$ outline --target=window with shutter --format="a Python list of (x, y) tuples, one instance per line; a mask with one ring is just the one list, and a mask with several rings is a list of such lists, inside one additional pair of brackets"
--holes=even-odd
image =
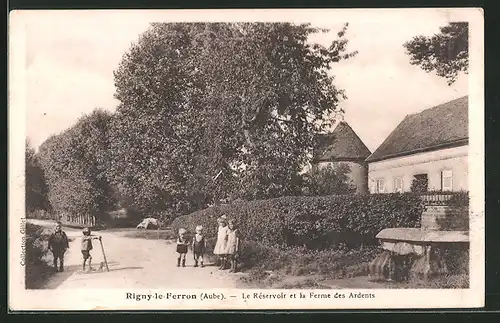
[(394, 192), (398, 193), (402, 193), (403, 191), (403, 181), (402, 177), (395, 177), (394, 179), (393, 188)]
[(441, 172), (441, 179), (442, 187), (442, 191), (452, 191), (453, 189), (453, 181), (452, 170), (445, 170)]
[(384, 179), (377, 179), (375, 180), (376, 184), (376, 188), (375, 192), (378, 193), (384, 193), (385, 191), (385, 186)]

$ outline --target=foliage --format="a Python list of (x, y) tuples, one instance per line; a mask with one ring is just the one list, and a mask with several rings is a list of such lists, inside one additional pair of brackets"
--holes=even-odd
[(315, 196), (350, 194), (354, 193), (357, 189), (351, 184), (347, 175), (350, 171), (350, 168), (348, 164), (343, 163), (337, 166), (329, 165), (318, 169), (314, 168), (306, 174), (305, 187), (307, 187), (308, 195)]
[(469, 202), (470, 200), (468, 191), (459, 191), (455, 192), (452, 192), (451, 195), (452, 195), (447, 204), (451, 206), (452, 207), (461, 208), (463, 207), (468, 208), (469, 206)]
[(327, 75), (332, 64), (356, 54), (347, 52), (346, 25), (328, 47), (309, 43), (310, 36), (325, 31), (306, 24), (298, 25), (284, 23), (154, 23), (125, 54), (115, 73), (116, 97), (120, 102), (110, 130), (110, 174), (121, 195), (132, 197), (131, 206), (148, 213), (170, 209), (183, 213), (188, 213), (224, 199), (255, 199), (300, 194), (302, 182), (298, 172), (305, 163), (316, 133), (328, 125), (327, 115), (335, 110), (344, 93), (334, 85), (332, 76)]
[(47, 253), (47, 242), (49, 234), (44, 228), (30, 223), (26, 223), (26, 235), (25, 272), (25, 284), (27, 289), (36, 288), (44, 280), (48, 273), (53, 271), (47, 264), (43, 258)]
[(446, 78), (449, 85), (455, 82), (459, 72), (463, 72), (468, 73), (469, 63), (468, 51), (469, 43), (468, 39), (469, 35), (467, 22), (454, 22), (440, 28), (440, 33), (431, 37), (421, 36), (416, 36), (410, 41), (405, 43), (404, 46), (411, 59), (411, 64), (419, 66), (426, 72), (435, 71), (438, 76)]
[(428, 188), (428, 179), (427, 177), (419, 176), (415, 176), (412, 181), (411, 184), (410, 191), (414, 193), (422, 193), (427, 192)]
[[(468, 261), (468, 253), (460, 252), (446, 257), (454, 263), (448, 263), (450, 273), (431, 277), (430, 281), (425, 281), (420, 277), (413, 274), (409, 280), (401, 282), (370, 282), (366, 277), (369, 273), (369, 266), (371, 262), (380, 252), (380, 248), (376, 246), (351, 249), (339, 248), (331, 248), (320, 251), (310, 250), (299, 247), (277, 248), (265, 243), (254, 241), (250, 241), (244, 244), (241, 259), (241, 270), (247, 272), (241, 279), (245, 287), (270, 288), (291, 288), (293, 284), (296, 288), (319, 287), (323, 289), (331, 285), (328, 280), (333, 278), (335, 286), (343, 288), (358, 288), (362, 286), (366, 288), (379, 288), (383, 289), (390, 288), (469, 288)], [(309, 285), (307, 279), (313, 281)]]
[(399, 288), (403, 288), (414, 289), (418, 288), (433, 289), (465, 289), (469, 288), (469, 273), (463, 273), (461, 274), (444, 274), (433, 278), (428, 281), (423, 280), (422, 278), (414, 277), (409, 281), (402, 284), (399, 284), (395, 287)]
[(96, 110), (92, 114), (84, 116), (72, 127), (60, 134), (49, 138), (41, 146), (39, 150), (39, 158), (46, 177), (49, 190), (48, 198), (56, 214), (60, 215), (67, 214), (71, 217), (79, 215), (98, 215), (114, 206), (112, 190), (106, 178), (106, 167), (108, 141), (107, 130), (111, 117), (110, 113), (100, 110)]
[(248, 286), (266, 288), (284, 288), (293, 286), (297, 288), (314, 287), (329, 288), (321, 283), (326, 279), (339, 279), (366, 276), (368, 272), (369, 264), (376, 256), (378, 251), (378, 247), (368, 247), (349, 250), (334, 248), (318, 251), (310, 250), (300, 247), (276, 248), (260, 242), (253, 241), (244, 245), (241, 260), (240, 270), (249, 273), (241, 278), (243, 283)]
[(46, 254), (48, 249), (44, 245), (48, 239), (49, 235), (48, 231), (42, 227), (32, 224), (28, 222), (26, 225), (26, 263), (35, 263), (41, 260)]
[(423, 204), (419, 197), (409, 193), (404, 194), (388, 194), (312, 197), (284, 197), (275, 199), (250, 201), (212, 207), (175, 219), (172, 225), (174, 231), (181, 227), (192, 231), (198, 225), (203, 225), (206, 231), (207, 236), (216, 236), (217, 224), (217, 218), (223, 214), (236, 220), (241, 228), (242, 237), (244, 241), (261, 241), (273, 245), (304, 246), (311, 249), (324, 248), (334, 245), (345, 245), (351, 248), (363, 244), (375, 244), (375, 235), (383, 229), (390, 227), (418, 227), (420, 223), (420, 217), (423, 211)]
[(39, 161), (34, 149), (31, 145), (29, 141), (26, 141), (25, 154), (25, 194), (26, 210), (28, 213), (37, 210), (49, 210), (49, 205), (47, 197), (47, 188), (43, 171), (40, 166)]
[(250, 269), (257, 272), (270, 270), (284, 274), (296, 276), (320, 274), (326, 274), (330, 277), (341, 278), (352, 277), (367, 273), (368, 264), (374, 259), (379, 251), (377, 247), (369, 247), (347, 250), (343, 248), (331, 248), (319, 251), (315, 250), (311, 250), (301, 247), (295, 247), (277, 248), (256, 241), (252, 241), (244, 245), (241, 258), (243, 270)]

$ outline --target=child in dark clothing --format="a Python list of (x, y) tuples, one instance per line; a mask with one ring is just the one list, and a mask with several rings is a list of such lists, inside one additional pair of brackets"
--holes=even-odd
[(185, 267), (186, 260), (186, 256), (188, 249), (188, 243), (187, 239), (185, 235), (186, 231), (185, 229), (181, 228), (178, 233), (177, 246), (176, 250), (178, 258), (177, 259), (177, 266), (178, 268), (181, 264), (181, 260), (182, 262), (182, 267)]
[(194, 267), (198, 267), (198, 263), (199, 261), (202, 268), (204, 267), (204, 256), (206, 249), (206, 241), (204, 236), (203, 235), (203, 227), (200, 225), (196, 227), (196, 234), (193, 238), (192, 246), (195, 263)]
[(92, 258), (90, 254), (90, 252), (93, 248), (92, 241), (94, 239), (101, 239), (101, 236), (95, 236), (91, 235), (91, 232), (89, 228), (84, 228), (83, 233), (81, 248), (81, 252), (83, 257), (83, 270), (85, 273), (85, 269), (87, 260), (88, 260), (89, 270), (90, 272), (92, 269), (91, 262)]
[[(55, 227), (55, 231), (51, 234), (48, 240), (48, 249), (52, 252), (53, 256), (53, 262), (55, 271), (64, 272), (64, 255), (66, 251), (69, 247), (69, 242), (66, 233), (60, 228), (62, 227), (61, 222), (57, 222)], [(57, 263), (59, 258), (59, 269)]]

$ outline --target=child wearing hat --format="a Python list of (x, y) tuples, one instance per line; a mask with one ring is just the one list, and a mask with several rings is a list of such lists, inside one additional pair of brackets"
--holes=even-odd
[(186, 256), (188, 249), (188, 243), (185, 233), (186, 235), (186, 230), (182, 228), (178, 230), (177, 248), (176, 246), (177, 258), (177, 267), (180, 267), (182, 260), (182, 267), (185, 267), (186, 260)]
[(89, 228), (85, 228), (82, 232), (83, 234), (81, 246), (81, 251), (83, 258), (83, 264), (82, 268), (85, 273), (87, 259), (88, 261), (88, 270), (91, 271), (92, 269), (91, 262), (92, 258), (90, 254), (90, 252), (93, 248), (92, 241), (94, 239), (101, 239), (101, 236), (97, 236), (91, 235), (91, 231)]
[(194, 237), (193, 238), (192, 246), (195, 263), (194, 267), (198, 267), (198, 262), (200, 262), (200, 265), (203, 269), (204, 265), (204, 256), (206, 249), (206, 242), (205, 238), (203, 234), (203, 228), (200, 224), (196, 228), (196, 233)]
[(224, 269), (227, 263), (226, 258), (226, 247), (228, 235), (227, 219), (225, 214), (218, 219), (219, 226), (218, 227), (217, 241), (213, 253), (219, 257), (220, 263), (219, 269)]

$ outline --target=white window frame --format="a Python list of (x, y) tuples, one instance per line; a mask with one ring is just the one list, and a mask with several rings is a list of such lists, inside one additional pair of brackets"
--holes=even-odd
[[(403, 177), (399, 176), (395, 177), (394, 176), (393, 183), (393, 191), (396, 193), (403, 193), (404, 190)], [(399, 180), (399, 189), (396, 184)]]
[[(450, 169), (445, 169), (441, 171), (441, 190), (444, 191), (453, 191), (453, 171)], [(449, 181), (449, 185), (447, 186), (445, 186), (445, 179), (448, 179)]]
[[(379, 178), (375, 179), (375, 193), (385, 193), (385, 182), (384, 178)], [(381, 182), (381, 186), (380, 184)]]

